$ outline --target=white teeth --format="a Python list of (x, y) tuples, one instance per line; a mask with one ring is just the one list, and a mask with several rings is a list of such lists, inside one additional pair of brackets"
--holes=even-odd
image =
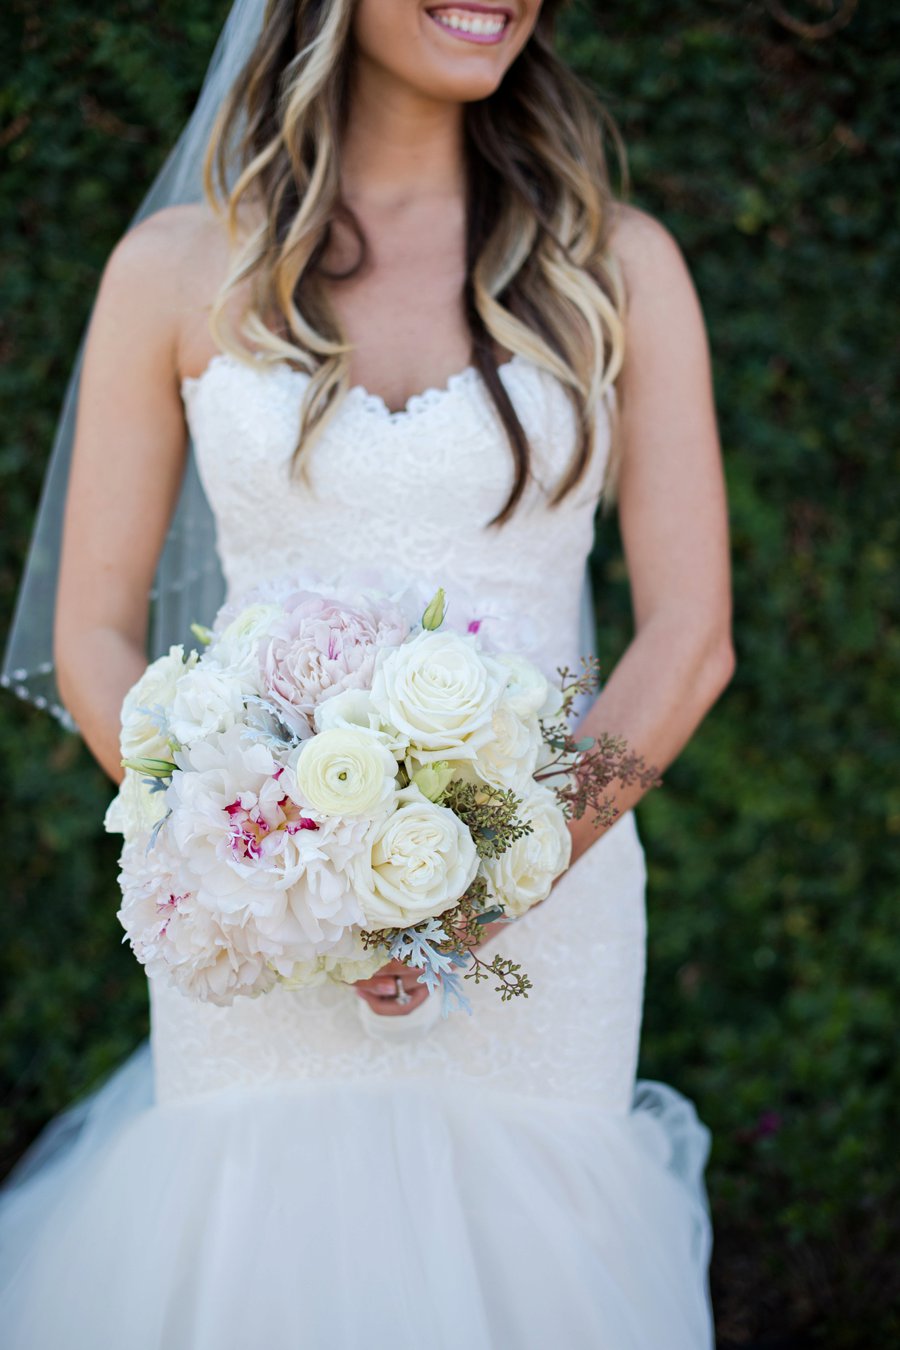
[(434, 17), (443, 25), (457, 31), (467, 32), (479, 35), (494, 35), (502, 31), (505, 24), (505, 18), (494, 19), (486, 16), (470, 16), (463, 17), (457, 13), (436, 13)]

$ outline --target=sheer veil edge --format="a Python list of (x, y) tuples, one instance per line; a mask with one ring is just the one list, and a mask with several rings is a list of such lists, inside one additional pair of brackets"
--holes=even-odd
[[(59, 694), (54, 661), (53, 634), (64, 511), (74, 439), (81, 369), (90, 315), (81, 336), (60, 413), (0, 673), (0, 684), (22, 699), (50, 712), (70, 731), (78, 730)], [(175, 643), (188, 641), (192, 622), (210, 623), (224, 596), (225, 585), (215, 546), (215, 523), (197, 471), (193, 444), (189, 434), (187, 462), (180, 497), (163, 548), (150, 598), (148, 657), (152, 661)], [(202, 163), (217, 111), (257, 41), (265, 15), (265, 0), (235, 0), (217, 41), (195, 108), (177, 141), (127, 228), (165, 207), (203, 201)], [(585, 572), (581, 609), (582, 653), (593, 653), (595, 632), (589, 575)]]

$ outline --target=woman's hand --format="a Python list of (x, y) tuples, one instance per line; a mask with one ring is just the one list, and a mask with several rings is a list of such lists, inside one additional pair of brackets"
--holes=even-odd
[[(426, 985), (418, 983), (419, 969), (408, 966), (396, 960), (391, 960), (371, 977), (355, 983), (354, 988), (359, 997), (363, 999), (376, 1014), (387, 1016), (403, 1016), (417, 1009), (429, 997)], [(411, 996), (409, 1002), (402, 1004), (397, 999), (398, 979), (406, 992)]]
[[(369, 979), (356, 982), (354, 988), (358, 995), (363, 998), (377, 1014), (389, 1016), (402, 1016), (409, 1013), (422, 1004), (428, 995), (426, 987), (418, 982), (419, 970), (392, 959)], [(477, 939), (473, 944), (477, 951), (499, 934), (510, 927), (510, 920), (500, 920), (478, 926)], [(402, 986), (411, 996), (411, 1002), (399, 1005), (396, 996), (398, 977)], [(581, 848), (582, 852), (587, 845), (583, 843)]]

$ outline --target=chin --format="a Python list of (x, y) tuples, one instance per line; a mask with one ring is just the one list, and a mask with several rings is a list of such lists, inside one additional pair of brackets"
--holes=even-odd
[(442, 101), (468, 102), (483, 99), (493, 94), (529, 38), (540, 10), (540, 0), (459, 0), (458, 4), (423, 3), (419, 0), (376, 0), (360, 0), (357, 12), (357, 42), (362, 53), (395, 78), (425, 96)]
[(427, 54), (427, 80), (421, 81), (436, 96), (459, 101), (472, 101), (487, 97), (497, 89), (528, 36), (531, 26), (518, 11), (522, 7), (509, 4), (483, 3), (464, 0), (458, 5), (422, 5), (418, 12), (423, 45)]

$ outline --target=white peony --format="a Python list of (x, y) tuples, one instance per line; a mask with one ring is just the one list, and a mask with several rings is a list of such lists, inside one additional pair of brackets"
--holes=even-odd
[(396, 793), (397, 762), (375, 733), (361, 728), (336, 728), (322, 732), (301, 744), (292, 754), (288, 767), (288, 791), (297, 796), (298, 802), (324, 814), (346, 818), (363, 816), (371, 819), (391, 811)]
[(198, 656), (192, 651), (185, 661), (183, 648), (180, 644), (171, 647), (168, 653), (150, 664), (136, 683), (125, 696), (121, 712), (120, 746), (123, 759), (171, 759), (167, 716), (179, 682), (197, 664)]
[(442, 630), (422, 632), (408, 642), (380, 657), (373, 681), (371, 701), (384, 722), (396, 728), (410, 745), (410, 757), (422, 764), (441, 759), (473, 759), (482, 745), (493, 737), (492, 716), (502, 696), (508, 675), (495, 659), (482, 653), (474, 637)]
[(453, 906), (469, 887), (478, 869), (479, 859), (469, 831), (456, 815), (448, 809), (430, 802), (417, 788), (411, 786), (398, 793), (398, 808), (388, 819), (373, 827), (370, 836), (371, 850), (369, 868), (360, 878), (360, 898), (365, 917), (364, 927), (369, 930), (410, 926), (441, 913)]
[(289, 975), (295, 964), (331, 950), (349, 927), (362, 921), (356, 872), (367, 863), (369, 819), (352, 822), (325, 817), (299, 805), (286, 791), (287, 773), (266, 744), (247, 740), (238, 726), (178, 754), (178, 769), (166, 794), (173, 814), (165, 827), (196, 879), (196, 899), (226, 928), (252, 925), (253, 941), (279, 975)]
[(168, 719), (170, 732), (179, 744), (188, 745), (234, 726), (242, 718), (244, 691), (240, 678), (219, 670), (203, 661), (189, 672), (178, 682)]
[(359, 899), (359, 890), (368, 860), (367, 832), (372, 827), (369, 820), (347, 821), (332, 818), (323, 820), (314, 830), (305, 830), (295, 836), (304, 867), (291, 886), (282, 891), (253, 892), (248, 895), (248, 907), (253, 914), (256, 928), (270, 945), (270, 959), (281, 976), (290, 977), (295, 971), (297, 962), (314, 962), (341, 947), (351, 930), (363, 922), (363, 913)]
[(555, 880), (567, 868), (571, 854), (571, 836), (562, 811), (552, 790), (536, 784), (533, 790), (523, 801), (518, 813), (522, 819), (531, 822), (532, 831), (515, 842), (497, 858), (484, 860), (483, 867), (494, 895), (512, 917), (519, 917), (548, 896)]
[(303, 868), (296, 841), (303, 833), (303, 816), (279, 782), (284, 770), (267, 743), (245, 738), (240, 725), (176, 752), (177, 769), (165, 794), (173, 813), (169, 825), (176, 845), (202, 882), (202, 894), (209, 897), (210, 907), (235, 912), (245, 903), (241, 893), (254, 886), (269, 890), (290, 885)]
[(125, 844), (120, 860), (120, 883), (123, 899), (118, 915), (137, 959), (144, 965), (150, 978), (165, 980), (193, 999), (225, 1006), (231, 1003), (237, 994), (256, 995), (271, 990), (276, 980), (262, 953), (253, 946), (252, 931), (235, 927), (227, 930), (196, 900), (195, 881), (183, 861), (168, 849), (164, 830), (148, 850), (146, 837)]

